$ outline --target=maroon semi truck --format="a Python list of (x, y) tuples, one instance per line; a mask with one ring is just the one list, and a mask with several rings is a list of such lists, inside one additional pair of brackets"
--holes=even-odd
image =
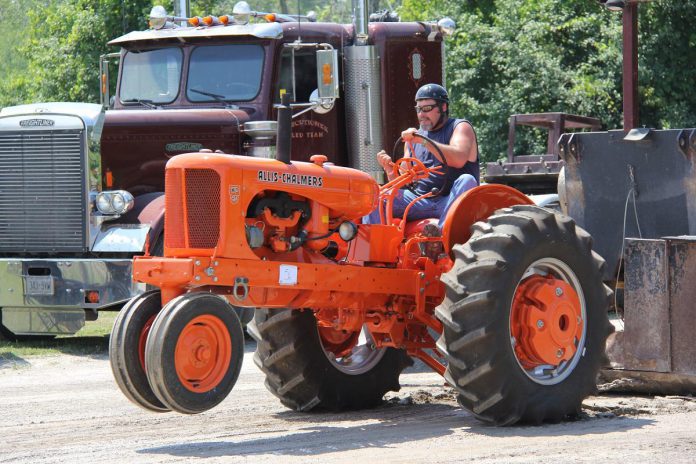
[[(326, 154), (334, 164), (356, 167), (379, 177), (382, 173), (375, 159), (376, 151), (390, 149), (404, 128), (416, 125), (412, 99), (418, 87), (429, 82), (444, 83), (444, 38), (455, 26), (448, 18), (435, 22), (369, 22), (364, 4), (359, 8), (354, 24), (320, 23), (306, 17), (255, 12), (240, 1), (229, 15), (187, 18), (168, 16), (162, 7), (152, 8), (149, 30), (132, 32), (109, 42), (121, 51), (101, 59), (103, 111), (95, 104), (41, 104), (7, 108), (0, 115), (0, 302), (3, 334), (11, 336), (74, 333), (101, 309), (116, 309), (144, 289), (131, 281), (131, 259), (135, 254), (162, 252), (164, 207), (164, 166), (171, 157), (191, 151), (208, 150), (253, 156), (275, 156), (276, 106), (287, 93), (296, 113), (292, 125), (292, 159), (307, 161), (312, 154)], [(119, 61), (117, 85), (113, 96), (109, 95), (108, 62)], [(326, 74), (336, 72), (339, 78), (337, 88), (325, 89)]]

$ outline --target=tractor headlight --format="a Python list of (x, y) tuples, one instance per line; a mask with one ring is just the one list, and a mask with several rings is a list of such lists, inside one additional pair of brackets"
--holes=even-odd
[(96, 198), (96, 206), (99, 212), (105, 215), (121, 215), (129, 211), (134, 206), (134, 198), (129, 192), (122, 190), (116, 191), (105, 191), (98, 194)]
[(346, 221), (339, 225), (338, 230), (339, 235), (343, 240), (347, 242), (351, 240), (356, 236), (358, 231), (357, 227), (354, 223)]

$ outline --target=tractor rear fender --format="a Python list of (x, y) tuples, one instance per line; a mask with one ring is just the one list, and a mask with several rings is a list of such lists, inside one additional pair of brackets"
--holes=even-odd
[(443, 238), (445, 249), (449, 253), (454, 245), (464, 243), (471, 237), (470, 227), (476, 222), (484, 220), (493, 214), (496, 210), (520, 204), (533, 205), (534, 203), (530, 198), (514, 188), (500, 184), (484, 184), (469, 190), (455, 200), (449, 209), (442, 227)]

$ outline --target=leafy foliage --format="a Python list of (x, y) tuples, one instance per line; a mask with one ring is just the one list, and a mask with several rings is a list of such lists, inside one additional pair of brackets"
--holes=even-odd
[[(538, 112), (566, 112), (597, 117), (610, 127), (617, 124), (621, 108), (621, 30), (620, 21), (595, 3), (585, 0), (499, 0), (495, 2), (466, 2), (457, 7), (457, 2), (440, 0), (442, 10), (457, 20), (457, 32), (448, 47), (447, 86), (453, 97), (452, 113), (468, 117), (476, 125), (483, 159), (493, 160), (504, 155), (507, 146), (508, 118), (511, 114)], [(542, 153), (546, 151), (546, 139), (529, 130), (518, 135), (517, 151), (521, 154)]]
[[(432, 19), (450, 15), (457, 23), (457, 33), (448, 43), (447, 86), (453, 97), (452, 113), (470, 118), (477, 128), (483, 158), (491, 161), (505, 156), (507, 142), (508, 118), (510, 114), (558, 111), (596, 117), (602, 121), (605, 128), (617, 128), (622, 126), (622, 15), (605, 10), (595, 0), (508, 0), (480, 1), (436, 0), (423, 6), (419, 0), (404, 0), (402, 15), (405, 19)], [(688, 64), (696, 61), (696, 35), (689, 21), (696, 12), (696, 0), (658, 0), (639, 5), (639, 38), (641, 123), (647, 126), (661, 128), (693, 125), (696, 114), (696, 95), (688, 90), (696, 69)], [(518, 135), (516, 150), (518, 154), (545, 153), (545, 139), (539, 132), (530, 130)]]

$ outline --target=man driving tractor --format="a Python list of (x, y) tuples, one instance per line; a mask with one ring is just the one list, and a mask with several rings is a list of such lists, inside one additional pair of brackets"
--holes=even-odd
[[(416, 104), (415, 108), (421, 129), (409, 128), (402, 132), (401, 136), (404, 144), (413, 144), (413, 154), (406, 148), (404, 156), (413, 156), (418, 159), (427, 167), (442, 166), (440, 174), (432, 173), (427, 178), (419, 180), (410, 190), (405, 189), (400, 191), (394, 200), (393, 213), (395, 217), (402, 217), (407, 206), (415, 199), (430, 192), (436, 192), (435, 196), (421, 199), (412, 206), (408, 213), (408, 221), (430, 218), (439, 218), (441, 225), (449, 207), (458, 196), (479, 184), (479, 155), (476, 134), (469, 120), (449, 117), (449, 97), (447, 92), (442, 86), (435, 84), (426, 84), (417, 91), (415, 98)], [(394, 163), (389, 155), (383, 150), (377, 154), (377, 160), (385, 171), (390, 181), (395, 177)], [(379, 210), (368, 215), (367, 223), (379, 223)], [(427, 141), (418, 135), (427, 137)]]

